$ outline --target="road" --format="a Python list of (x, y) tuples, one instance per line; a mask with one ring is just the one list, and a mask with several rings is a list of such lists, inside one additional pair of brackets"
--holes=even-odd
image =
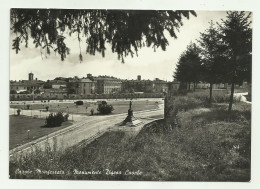
[[(19, 155), (21, 151), (24, 154), (29, 152), (35, 147), (45, 150), (48, 144), (51, 148), (55, 145), (57, 150), (65, 150), (65, 149), (81, 142), (86, 139), (92, 139), (111, 129), (115, 130), (119, 130), (123, 127), (118, 125), (126, 118), (127, 114), (126, 113), (122, 114), (102, 116), (79, 116), (75, 117), (77, 121), (73, 125), (43, 137), (36, 140), (20, 146), (16, 148), (9, 151), (10, 157), (11, 158)], [(158, 105), (160, 106), (156, 109), (144, 111), (134, 112), (134, 117), (142, 122), (141, 126), (136, 126), (139, 128), (148, 123), (157, 119), (163, 118), (163, 105)], [(10, 113), (15, 110), (10, 109)], [(25, 113), (30, 116), (30, 112)]]

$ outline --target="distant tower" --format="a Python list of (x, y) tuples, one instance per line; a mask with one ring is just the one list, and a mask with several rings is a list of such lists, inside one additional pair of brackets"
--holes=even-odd
[(138, 75), (137, 78), (138, 81), (142, 80), (141, 79), (141, 75)]
[(29, 81), (32, 81), (33, 79), (34, 74), (32, 73), (33, 72), (29, 73)]

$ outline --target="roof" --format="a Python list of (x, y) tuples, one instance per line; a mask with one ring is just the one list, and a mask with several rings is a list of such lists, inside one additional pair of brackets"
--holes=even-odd
[(83, 83), (92, 83), (96, 81), (93, 81), (87, 78), (82, 78), (80, 79), (72, 79), (68, 81), (70, 82)]

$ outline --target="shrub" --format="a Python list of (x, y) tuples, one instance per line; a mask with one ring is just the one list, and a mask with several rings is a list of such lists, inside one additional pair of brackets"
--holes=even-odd
[(199, 99), (192, 97), (183, 96), (179, 96), (175, 98), (173, 104), (174, 109), (178, 111), (186, 111), (190, 109), (192, 109), (203, 106), (203, 101)]
[(106, 101), (102, 101), (98, 106), (97, 112), (98, 111), (102, 114), (110, 114), (114, 109), (112, 105), (108, 105)]
[(17, 111), (17, 115), (19, 116), (21, 111), (19, 108)]
[[(212, 93), (212, 102), (215, 103), (229, 103), (230, 97), (229, 91), (225, 90), (213, 90)], [(200, 90), (202, 91), (191, 92), (186, 95), (189, 97), (193, 97), (202, 101), (206, 103), (210, 102), (209, 101), (209, 90)], [(234, 100), (234, 102), (239, 102), (241, 99), (237, 97), (235, 97)]]
[(48, 117), (46, 119), (46, 126), (48, 127), (61, 126), (62, 122), (67, 121), (69, 116), (69, 114), (63, 115), (63, 113), (61, 112), (59, 112), (55, 114), (54, 113), (50, 113)]
[(92, 116), (93, 114), (94, 116), (94, 109), (93, 108), (90, 110)]

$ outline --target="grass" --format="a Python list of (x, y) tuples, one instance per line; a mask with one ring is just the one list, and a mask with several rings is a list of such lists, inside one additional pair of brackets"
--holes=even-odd
[[(212, 103), (228, 103), (230, 99), (230, 91), (228, 90), (213, 90), (212, 93)], [(209, 90), (196, 90), (198, 91), (188, 93), (187, 96), (188, 98), (192, 98), (193, 97), (197, 99), (202, 101), (204, 103), (208, 103), (209, 101)], [(240, 98), (234, 98), (234, 102), (239, 102), (240, 100)]]
[[(16, 147), (34, 140), (66, 127), (70, 126), (72, 124), (69, 122), (65, 122), (59, 127), (45, 127), (45, 119), (37, 118), (36, 119), (31, 117), (25, 116), (10, 115), (9, 118), (10, 119), (9, 126), (9, 149), (12, 149)], [(29, 139), (27, 131), (30, 130), (29, 137)]]
[[(135, 138), (121, 131), (111, 131), (106, 133), (91, 143), (78, 147), (69, 148), (63, 152), (48, 151), (42, 152), (37, 150), (32, 154), (23, 158), (19, 158), (10, 162), (10, 178), (58, 179), (111, 180), (134, 180), (187, 181), (250, 181), (251, 135), (251, 106), (241, 102), (234, 104), (234, 110), (231, 116), (227, 116), (226, 109), (222, 106), (216, 105), (209, 108), (203, 108), (208, 111), (202, 111), (200, 107), (179, 111), (177, 116), (181, 125), (170, 132), (165, 132), (163, 120), (151, 123), (145, 126)], [(36, 169), (41, 170), (63, 170), (65, 174), (59, 175), (50, 175), (37, 173)], [(32, 174), (14, 174), (17, 169), (22, 170), (33, 170)], [(85, 172), (100, 171), (100, 174), (73, 174), (81, 171)], [(141, 175), (126, 175), (125, 173), (128, 169), (136, 173), (141, 171)], [(106, 174), (106, 168), (120, 174)]]
[[(228, 114), (227, 107), (228, 94), (224, 91), (213, 91), (214, 102), (210, 107), (208, 103), (208, 91), (201, 90), (182, 96), (177, 96), (173, 100), (178, 126), (171, 131), (165, 130), (164, 120), (153, 122), (144, 126), (137, 136), (128, 134), (121, 131), (109, 131), (97, 139), (90, 143), (82, 141), (81, 146), (75, 146), (64, 151), (60, 151), (50, 150), (47, 144), (45, 152), (36, 149), (32, 153), (10, 161), (10, 178), (43, 179), (114, 180), (136, 180), (161, 181), (249, 181), (251, 177), (250, 175), (251, 165), (251, 105), (235, 100), (231, 114)], [(55, 171), (62, 170), (65, 174), (48, 174), (42, 173), (47, 170)], [(18, 170), (32, 170), (31, 174), (19, 174)], [(133, 174), (125, 174), (131, 170)], [(107, 170), (110, 170), (110, 174), (107, 174)]]
[[(45, 110), (45, 106), (49, 106), (49, 111), (51, 112), (55, 112), (62, 111), (68, 113), (78, 114), (91, 115), (90, 111), (93, 107), (95, 113), (98, 113), (97, 108), (98, 108), (98, 104), (97, 103), (93, 101), (94, 102), (84, 102), (84, 105), (80, 106), (76, 106), (73, 102), (64, 102), (60, 103), (54, 102), (38, 104), (29, 103), (31, 106), (33, 110)], [(134, 100), (133, 103), (132, 107), (134, 111), (138, 111), (154, 109), (157, 108), (159, 103), (155, 103), (155, 101), (145, 100), (144, 100), (136, 102)], [(109, 104), (113, 105), (114, 109), (115, 110), (111, 113), (114, 114), (127, 113), (127, 112), (129, 108), (129, 101), (119, 101), (121, 100), (115, 101), (116, 100), (110, 101), (109, 99), (108, 104)], [(12, 108), (16, 108), (27, 109), (26, 104), (20, 103), (22, 104), (11, 104), (10, 107)]]

